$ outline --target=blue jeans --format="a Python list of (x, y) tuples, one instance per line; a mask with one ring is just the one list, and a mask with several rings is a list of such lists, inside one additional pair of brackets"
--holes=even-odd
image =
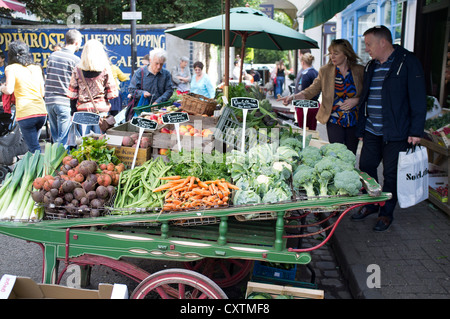
[[(77, 124), (78, 130), (82, 136), (87, 135), (92, 131), (92, 132), (97, 134), (101, 134), (103, 133), (101, 130), (99, 125), (88, 125), (86, 126), (86, 130), (84, 134), (82, 132), (82, 126)], [(100, 117), (106, 116), (109, 113), (107, 112), (103, 112), (99, 113)]]
[(47, 116), (41, 116), (37, 117), (29, 118), (18, 121), (22, 136), (30, 152), (33, 153), (37, 150), (41, 150), (39, 142), (40, 132), (46, 121)]
[(283, 76), (277, 76), (276, 86), (274, 91), (275, 97), (276, 99), (279, 93), (281, 96), (283, 92), (284, 83), (285, 81), (285, 77)]
[(51, 135), (54, 143), (60, 143), (66, 146), (69, 131), (71, 124), (70, 105), (58, 104), (48, 104), (47, 106), (48, 118), (50, 126)]

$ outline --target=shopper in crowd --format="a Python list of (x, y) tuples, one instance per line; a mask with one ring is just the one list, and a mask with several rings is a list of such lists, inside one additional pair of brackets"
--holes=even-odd
[(120, 94), (120, 86), (121, 82), (124, 82), (129, 80), (130, 79), (129, 75), (123, 72), (118, 66), (111, 63), (111, 68), (112, 74), (116, 83), (116, 85), (119, 91), (119, 95), (115, 98), (111, 100), (110, 99), (111, 108), (109, 112), (110, 115), (116, 116), (122, 109), (122, 98)]
[(202, 62), (196, 61), (193, 66), (195, 75), (192, 77), (191, 84), (191, 93), (199, 94), (211, 99), (215, 98), (215, 89), (208, 75), (205, 73), (203, 71), (204, 66)]
[[(6, 58), (3, 52), (0, 52), (0, 84), (1, 84), (5, 82), (5, 72), (6, 62)], [(0, 95), (1, 97), (1, 92)]]
[[(171, 73), (162, 66), (166, 63), (167, 56), (166, 51), (162, 49), (153, 49), (150, 53), (150, 62), (148, 66), (143, 68), (143, 73), (139, 68), (139, 71), (134, 73), (127, 91), (132, 95), (136, 94), (138, 101), (141, 96), (148, 99), (150, 104), (157, 104), (169, 100), (173, 93), (173, 86)], [(143, 80), (142, 77), (142, 72), (143, 74)]]
[(141, 62), (143, 66), (146, 66), (150, 63), (149, 58), (149, 54), (148, 54), (144, 55), (144, 56)]
[(273, 92), (275, 98), (277, 98), (275, 89), (277, 82), (277, 72), (279, 65), (279, 61), (276, 61), (275, 64), (274, 68), (271, 70), (270, 75), (270, 84), (272, 84), (267, 87), (268, 91), (268, 92), (271, 96), (272, 92)]
[(172, 77), (172, 80), (174, 84), (174, 88), (178, 92), (176, 93), (180, 95), (188, 93), (190, 89), (191, 75), (190, 68), (189, 70), (188, 64), (189, 60), (188, 58), (184, 56), (180, 58), (179, 65), (174, 66), (171, 73)]
[(0, 87), (3, 94), (14, 94), (16, 99), (15, 103), (16, 107), (16, 119), (19, 125), (24, 140), (27, 145), (30, 152), (41, 150), (39, 142), (40, 132), (46, 121), (47, 113), (44, 101), (44, 79), (42, 70), (40, 66), (34, 63), (27, 44), (18, 40), (10, 43), (8, 53), (8, 65), (5, 70), (6, 79), (6, 83)]
[(294, 83), (294, 93), (298, 93), (302, 90), (300, 89), (302, 73), (303, 69), (301, 65), (301, 60), (303, 55), (307, 53), (311, 53), (311, 50), (309, 49), (301, 49), (297, 52), (299, 53), (299, 57), (298, 58), (300, 62), (300, 66)]
[(241, 59), (239, 58), (234, 61), (234, 67), (232, 73), (232, 79), (235, 80), (239, 81), (241, 79), (243, 80), (247, 74), (245, 70), (243, 69), (241, 74)]
[[(82, 51), (80, 63), (74, 68), (67, 93), (68, 96), (71, 100), (71, 104), (72, 112), (90, 112), (97, 113), (102, 117), (107, 115), (111, 107), (109, 100), (111, 100), (118, 96), (118, 89), (113, 75), (111, 69), (109, 59), (102, 43), (95, 39), (87, 41)], [(85, 132), (81, 133), (85, 135), (92, 131), (99, 134), (103, 133), (98, 125), (88, 125)], [(90, 100), (92, 95), (94, 101)]]
[(276, 68), (276, 84), (274, 87), (274, 93), (276, 98), (278, 98), (278, 96), (283, 94), (286, 74), (286, 68), (283, 60), (280, 60)]
[(250, 74), (253, 78), (254, 82), (255, 83), (259, 84), (261, 79), (260, 73), (256, 70), (253, 67), (250, 72)]
[(63, 47), (64, 49), (65, 44), (64, 42), (59, 42), (55, 44), (53, 44), (49, 46), (51, 51), (55, 51), (53, 52), (60, 51)]
[(384, 26), (377, 26), (367, 30), (364, 34), (365, 49), (372, 59), (365, 67), (364, 76), (364, 88), (359, 102), (360, 114), (358, 125), (357, 135), (363, 142), (359, 164), (359, 168), (378, 181), (377, 167), (383, 162), (383, 191), (391, 193), (393, 197), (381, 207), (370, 205), (365, 206), (352, 216), (352, 220), (361, 220), (371, 214), (378, 213), (378, 218), (373, 230), (378, 231), (384, 231), (389, 228), (394, 218), (394, 210), (397, 203), (397, 168), (399, 151), (405, 151), (408, 145), (415, 145), (419, 143), (424, 131), (424, 125), (426, 117), (426, 93), (423, 69), (420, 62), (414, 54), (400, 46), (392, 44), (392, 35), (389, 29)]
[(318, 77), (314, 81), (308, 88), (290, 96), (282, 98), (284, 104), (286, 105), (294, 99), (311, 99), (322, 92), (322, 102), (316, 117), (319, 122), (326, 125), (329, 143), (342, 143), (346, 145), (348, 149), (356, 154), (359, 139), (356, 136), (356, 127), (358, 115), (357, 104), (363, 88), (363, 79), (364, 67), (358, 63), (359, 59), (349, 42), (344, 39), (334, 39), (328, 48), (330, 58), (328, 64), (320, 68)]
[(72, 29), (65, 33), (65, 44), (61, 50), (53, 52), (50, 56), (47, 65), (47, 74), (45, 82), (45, 101), (48, 114), (48, 118), (52, 140), (55, 143), (66, 144), (69, 131), (71, 124), (71, 117), (70, 100), (67, 96), (67, 92), (74, 67), (79, 63), (80, 58), (74, 54), (81, 47), (82, 41), (82, 35), (78, 30)]
[[(300, 80), (301, 84), (300, 87), (300, 91), (308, 88), (318, 76), (318, 72), (312, 65), (314, 61), (314, 56), (310, 53), (304, 53), (301, 58), (301, 68), (302, 68)], [(308, 110), (307, 114), (306, 125), (308, 129), (312, 130), (316, 130), (317, 125), (317, 121), (316, 116), (318, 112), (319, 108), (314, 108)], [(298, 126), (302, 128), (303, 126), (303, 108), (296, 108), (296, 111)], [(319, 93), (310, 100), (317, 101), (320, 95)]]

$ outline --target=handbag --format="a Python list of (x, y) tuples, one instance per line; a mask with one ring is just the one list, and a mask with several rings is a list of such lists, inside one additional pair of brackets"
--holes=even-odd
[(11, 109), (12, 105), (15, 105), (15, 97), (14, 93), (12, 94), (2, 94), (2, 102), (3, 112), (7, 113), (11, 113)]
[[(99, 122), (99, 126), (102, 132), (106, 132), (106, 131), (114, 126), (116, 122), (114, 116), (110, 115), (108, 115), (100, 117)], [(86, 86), (89, 96), (96, 113), (98, 114), (100, 113), (96, 107), (96, 105), (92, 95), (87, 84), (83, 74), (81, 70), (77, 69), (81, 78)]]
[[(134, 116), (134, 108), (136, 107), (140, 100), (137, 96), (137, 92), (136, 89), (132, 96), (128, 102), (126, 111), (125, 115), (125, 119), (126, 121), (130, 121)], [(143, 89), (143, 85), (144, 69), (142, 66), (140, 70), (141, 72), (141, 87), (139, 88)]]
[(422, 146), (414, 146), (404, 151), (399, 153), (397, 173), (397, 193), (399, 206), (402, 208), (406, 208), (417, 204), (424, 200), (428, 199), (428, 158), (427, 149)]

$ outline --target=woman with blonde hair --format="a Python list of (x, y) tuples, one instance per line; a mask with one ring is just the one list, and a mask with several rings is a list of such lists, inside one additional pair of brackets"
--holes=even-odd
[[(315, 59), (311, 53), (306, 53), (302, 55), (300, 60), (301, 66), (301, 73), (299, 81), (299, 91), (307, 89), (313, 82), (318, 76), (318, 72), (312, 65)], [(311, 130), (316, 130), (317, 124), (316, 116), (318, 112), (318, 109), (308, 109), (306, 124), (307, 128)], [(296, 108), (295, 110), (296, 112), (298, 125), (301, 129), (303, 126), (303, 108)], [(320, 94), (318, 94), (311, 99), (311, 100), (317, 101)]]
[(24, 140), (27, 145), (30, 152), (34, 152), (41, 149), (39, 142), (40, 132), (46, 121), (47, 117), (47, 112), (44, 100), (44, 79), (42, 70), (40, 66), (34, 63), (27, 44), (21, 41), (14, 41), (10, 43), (8, 53), (8, 65), (5, 70), (6, 82), (1, 88), (2, 94), (14, 94), (16, 100), (15, 104), (16, 110), (15, 116), (18, 123)]
[(316, 119), (327, 127), (328, 139), (330, 143), (341, 143), (346, 145), (346, 147), (356, 154), (359, 139), (356, 136), (356, 126), (358, 115), (357, 105), (363, 86), (363, 80), (364, 66), (359, 64), (359, 59), (348, 40), (342, 39), (334, 39), (328, 48), (330, 58), (328, 64), (320, 68), (318, 76), (314, 81), (311, 86), (298, 93), (280, 99), (286, 106), (294, 99), (311, 99), (322, 92), (322, 102), (317, 114)]
[[(81, 111), (99, 113), (100, 116), (106, 116), (111, 107), (109, 100), (116, 98), (118, 95), (118, 88), (114, 77), (112, 73), (109, 60), (103, 45), (97, 39), (92, 39), (87, 41), (84, 47), (79, 65), (74, 68), (67, 95), (71, 100), (71, 104), (72, 112)], [(85, 134), (90, 132), (91, 130), (95, 133), (102, 133), (98, 125), (87, 126)]]

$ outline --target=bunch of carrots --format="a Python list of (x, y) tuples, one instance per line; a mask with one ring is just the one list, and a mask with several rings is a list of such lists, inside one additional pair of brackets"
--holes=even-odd
[(169, 176), (167, 177), (160, 177), (161, 180), (167, 180), (167, 183), (154, 189), (153, 192), (167, 191), (163, 208), (166, 211), (174, 211), (214, 207), (219, 206), (227, 206), (232, 191), (240, 188), (228, 182), (224, 179), (220, 179), (212, 181), (201, 181), (198, 177), (190, 176), (183, 178), (179, 176)]

